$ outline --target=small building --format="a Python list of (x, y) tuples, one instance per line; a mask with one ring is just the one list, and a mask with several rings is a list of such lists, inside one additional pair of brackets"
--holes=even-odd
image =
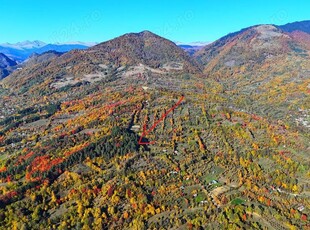
[(218, 181), (217, 180), (213, 180), (208, 184), (211, 185), (218, 184)]
[(140, 130), (141, 126), (140, 128), (140, 125), (135, 125), (131, 127), (131, 130), (136, 132)]
[(304, 205), (298, 205), (297, 210), (299, 210), (301, 212), (305, 209)]

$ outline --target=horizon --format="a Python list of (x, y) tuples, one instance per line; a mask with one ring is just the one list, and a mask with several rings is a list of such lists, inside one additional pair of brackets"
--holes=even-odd
[[(126, 34), (135, 33), (140, 33), (146, 31), (148, 31), (155, 34), (160, 36), (160, 35), (148, 30), (141, 30), (143, 31), (135, 32), (127, 32), (123, 34), (121, 34), (116, 37), (103, 41), (83, 41), (79, 40), (73, 41), (67, 41), (51, 43), (45, 41), (39, 40), (28, 40), (30, 39), (18, 41), (14, 43), (10, 42), (1, 42), (0, 45), (15, 45), (25, 43), (32, 43), (37, 42), (44, 43), (44, 45), (50, 45), (48, 44), (57, 45), (81, 45), (92, 46), (115, 39), (116, 38), (122, 36)], [(223, 37), (231, 33), (237, 32), (243, 29), (247, 28), (246, 26), (245, 28), (241, 28), (235, 31), (232, 31), (224, 35), (223, 36), (211, 41), (205, 41), (201, 40), (185, 42), (181, 41), (170, 40), (173, 42), (177, 45), (185, 45), (198, 46), (202, 46), (210, 44)], [(305, 20), (299, 21), (290, 22), (283, 24), (279, 25), (273, 24), (259, 24), (253, 25), (251, 26), (268, 25), (280, 26), (297, 22), (310, 21), (310, 20), (306, 19)]]
[[(89, 44), (94, 45), (109, 41), (114, 39), (118, 37), (120, 37), (126, 34), (130, 34), (134, 32), (129, 32), (120, 35), (114, 38), (109, 39), (109, 40), (101, 41), (68, 41), (60, 42), (50, 43), (40, 40), (25, 40), (19, 41), (15, 43), (8, 42), (0, 43), (0, 47), (2, 45), (7, 45), (7, 46), (11, 45), (12, 46), (17, 45), (21, 45), (25, 43), (42, 43), (44, 46), (47, 45), (51, 44), (56, 45), (64, 45), (69, 44), (67, 45), (80, 44)], [(189, 42), (175, 41), (171, 41), (178, 45), (183, 45), (202, 46), (206, 44), (209, 44), (215, 41), (195, 41)], [(149, 30), (144, 30), (136, 33), (141, 33)], [(151, 31), (148, 32), (150, 32), (157, 35), (159, 35)]]
[(18, 42), (39, 40), (49, 44), (75, 42), (94, 42), (99, 43), (113, 39), (127, 33), (134, 33), (147, 30), (172, 41), (184, 44), (196, 42), (212, 42), (228, 34), (253, 25), (267, 24), (282, 25), (295, 22), (309, 20), (308, 11), (310, 3), (304, 0), (297, 3), (290, 0), (269, 2), (265, 0), (255, 3), (242, 0), (232, 3), (219, 4), (214, 1), (202, 1), (194, 0), (189, 4), (183, 0), (176, 4), (172, 1), (167, 2), (162, 0), (144, 2), (140, 0), (134, 2), (122, 1), (115, 2), (110, 0), (100, 2), (93, 0), (77, 3), (70, 0), (65, 2), (57, 0), (50, 5), (37, 0), (31, 1), (13, 1), (3, 0), (3, 6), (6, 10), (2, 14), (4, 18), (15, 18), (8, 23), (0, 23), (0, 29), (6, 33), (0, 38), (0, 44), (7, 43), (14, 44)]

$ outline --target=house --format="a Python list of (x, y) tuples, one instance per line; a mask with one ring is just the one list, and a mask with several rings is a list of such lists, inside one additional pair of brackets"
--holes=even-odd
[(297, 210), (299, 210), (301, 212), (306, 208), (302, 205), (298, 205)]
[(137, 131), (136, 132), (140, 130), (140, 125), (135, 125), (131, 127), (132, 132), (133, 131)]
[(218, 181), (217, 180), (213, 180), (208, 184), (211, 185), (218, 184)]

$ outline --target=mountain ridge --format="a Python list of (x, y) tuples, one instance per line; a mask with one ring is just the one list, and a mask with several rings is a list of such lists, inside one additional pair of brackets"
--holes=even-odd
[[(268, 57), (268, 53), (273, 55), (277, 55), (281, 53), (292, 52), (302, 46), (307, 45), (308, 36), (304, 35), (304, 41), (295, 39), (299, 37), (283, 31), (275, 25), (258, 25), (243, 29), (237, 32), (231, 33), (199, 50), (194, 56), (201, 64), (206, 65), (210, 62), (215, 62), (214, 57), (218, 58), (221, 51), (222, 50), (226, 52), (220, 55), (229, 62), (228, 58), (234, 58), (239, 60), (239, 66), (251, 61), (251, 57), (257, 60), (265, 61), (263, 60)], [(240, 57), (237, 57), (232, 54), (227, 57), (227, 52), (233, 52), (234, 49)], [(209, 64), (209, 71), (213, 68)], [(238, 42), (239, 46), (236, 46)], [(248, 56), (244, 56), (245, 53)], [(228, 66), (229, 69), (231, 66)]]
[[(309, 60), (310, 52), (310, 35), (300, 31), (286, 32), (274, 25), (260, 25), (250, 27), (228, 35), (201, 49), (194, 54), (194, 58), (202, 65), (205, 78), (212, 78), (222, 85), (230, 106), (241, 107), (245, 110), (249, 110), (254, 113), (262, 115), (267, 114), (274, 119), (289, 119), (294, 123), (294, 119), (298, 119), (298, 109), (308, 103), (308, 87), (310, 76), (310, 64)], [(274, 100), (270, 97), (271, 91), (281, 99)], [(247, 103), (242, 105), (238, 104), (246, 98)], [(277, 95), (274, 91), (281, 91), (281, 95)], [(266, 98), (263, 100), (257, 100), (257, 98)]]
[[(143, 63), (152, 67), (160, 67), (160, 62), (166, 59), (171, 59), (172, 62), (175, 57), (175, 61), (178, 61), (178, 58), (183, 59), (187, 62), (191, 62), (191, 58), (184, 53), (175, 43), (146, 30), (138, 33), (128, 33), (121, 36), (116, 39), (113, 39), (106, 42), (101, 43), (89, 49), (91, 51), (96, 49), (100, 52), (113, 52), (119, 54), (119, 58), (126, 62), (125, 58), (126, 59), (139, 59), (135, 61), (133, 60), (133, 64), (140, 64), (136, 61)], [(131, 45), (136, 45), (136, 49), (132, 49)], [(131, 58), (127, 57), (131, 54)], [(159, 52), (158, 48), (162, 49)], [(198, 70), (198, 66), (194, 66), (197, 67), (196, 71)], [(190, 67), (189, 66), (185, 66), (185, 68)], [(160, 44), (156, 44), (157, 41)], [(151, 63), (153, 59), (154, 63)], [(196, 63), (190, 63), (194, 65)], [(189, 65), (189, 63), (185, 64)]]
[[(61, 42), (53, 43), (46, 43), (38, 40), (32, 41), (27, 41), (12, 43), (4, 43), (0, 44), (0, 52), (11, 58), (17, 60), (15, 61), (21, 62), (28, 58), (32, 53), (42, 53), (49, 50), (53, 49), (59, 52), (66, 52), (73, 49), (85, 49), (92, 46), (99, 44), (95, 42), (77, 42), (79, 41), (71, 42), (67, 42), (59, 43)], [(306, 20), (298, 22), (288, 23), (284, 25), (274, 25), (278, 28), (286, 32), (290, 33), (294, 31), (301, 31), (310, 34), (310, 20)], [(194, 42), (190, 43), (178, 42), (174, 42), (179, 46), (186, 50), (189, 54), (193, 55), (197, 50), (211, 42)], [(250, 28), (249, 27), (239, 30), (241, 31), (230, 33), (217, 40), (226, 39), (239, 33)]]
[(291, 33), (289, 32), (297, 31), (301, 31), (310, 34), (310, 20), (303, 20), (305, 21), (300, 21), (296, 22), (288, 23), (284, 25), (276, 26), (281, 29), (283, 29), (281, 30)]
[[(4, 84), (14, 88), (23, 85), (27, 85), (35, 79), (42, 79), (39, 81), (47, 81), (57, 77), (57, 82), (50, 82), (49, 85), (60, 85), (59, 79), (77, 78), (84, 79), (86, 75), (100, 75), (99, 80), (103, 77), (99, 74), (106, 74), (110, 71), (114, 71), (118, 69), (133, 67), (134, 68), (144, 68), (143, 72), (154, 71), (163, 74), (167, 74), (171, 72), (175, 72), (201, 74), (200, 65), (193, 60), (185, 51), (172, 42), (148, 31), (144, 31), (139, 33), (129, 33), (108, 41), (99, 44), (84, 50), (75, 50), (65, 53), (60, 56), (43, 63), (38, 63), (32, 67), (28, 66), (22, 70), (12, 74), (4, 80)], [(18, 84), (14, 84), (18, 78)], [(122, 70), (118, 70), (121, 75)], [(130, 71), (134, 73), (136, 70)]]
[(67, 52), (74, 49), (86, 49), (90, 47), (86, 44), (88, 43), (80, 44), (47, 44), (43, 42), (39, 41), (30, 42), (28, 41), (24, 41), (26, 42), (22, 42), (13, 44), (8, 43), (2, 44), (0, 44), (0, 53), (4, 53), (4, 54), (12, 59), (16, 60), (18, 62), (22, 62), (26, 60), (31, 54), (36, 53), (40, 54), (45, 52), (48, 51), (53, 50), (59, 52)]
[(13, 70), (12, 66), (13, 67), (17, 65), (17, 63), (16, 62), (5, 55), (6, 54), (0, 53), (0, 54), (0, 80), (8, 76)]
[(0, 43), (0, 46), (10, 48), (21, 50), (26, 49), (30, 49), (39, 48), (44, 46), (47, 45), (46, 43), (38, 40), (31, 41), (27, 40), (25, 41), (14, 43)]

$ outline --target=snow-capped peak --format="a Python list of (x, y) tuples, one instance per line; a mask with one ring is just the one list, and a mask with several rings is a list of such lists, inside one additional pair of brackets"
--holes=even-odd
[(54, 44), (57, 45), (81, 45), (89, 47), (99, 44), (96, 42), (85, 42), (75, 41), (71, 41), (69, 42), (58, 42)]
[(178, 41), (174, 43), (177, 45), (187, 45), (196, 47), (201, 46), (205, 46), (211, 43), (212, 42), (200, 42), (202, 41), (194, 42), (185, 43), (187, 42), (180, 42)]
[(5, 47), (17, 49), (22, 50), (38, 48), (40, 48), (46, 45), (47, 44), (41, 41), (36, 40), (34, 41), (30, 41), (26, 40), (26, 41), (14, 43), (6, 43), (0, 44), (0, 46)]

